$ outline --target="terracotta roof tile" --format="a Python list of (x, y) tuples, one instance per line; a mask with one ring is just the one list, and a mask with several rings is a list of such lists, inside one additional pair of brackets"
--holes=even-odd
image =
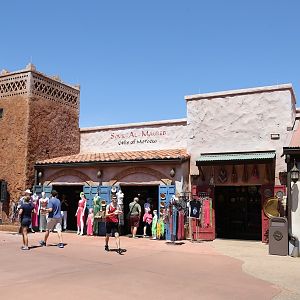
[(52, 164), (79, 163), (100, 162), (113, 162), (132, 161), (155, 160), (161, 160), (188, 159), (189, 157), (185, 149), (170, 149), (168, 150), (162, 150), (140, 151), (119, 152), (103, 153), (93, 153), (79, 154), (54, 158), (45, 160), (39, 161), (35, 164), (41, 165)]

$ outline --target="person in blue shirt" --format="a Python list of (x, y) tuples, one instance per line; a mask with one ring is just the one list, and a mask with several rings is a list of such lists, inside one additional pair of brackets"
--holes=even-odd
[(61, 212), (61, 203), (59, 199), (57, 197), (58, 194), (54, 189), (51, 193), (52, 197), (49, 200), (47, 208), (43, 209), (45, 213), (48, 213), (47, 225), (44, 240), (40, 241), (40, 245), (42, 246), (46, 246), (47, 240), (51, 231), (56, 230), (59, 238), (59, 242), (58, 247), (60, 248), (64, 248), (64, 246), (62, 236), (62, 230), (61, 223), (62, 219)]

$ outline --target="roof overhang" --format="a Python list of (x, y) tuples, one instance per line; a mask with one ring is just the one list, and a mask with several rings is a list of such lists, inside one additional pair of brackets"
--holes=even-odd
[(272, 162), (276, 156), (276, 151), (263, 151), (261, 152), (243, 152), (221, 153), (204, 153), (200, 154), (200, 156), (196, 161), (197, 166), (217, 165), (228, 164), (226, 165), (249, 164), (262, 164)]

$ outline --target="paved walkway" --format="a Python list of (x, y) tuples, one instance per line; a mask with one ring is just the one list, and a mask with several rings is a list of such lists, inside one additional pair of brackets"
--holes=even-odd
[(236, 258), (244, 262), (242, 267), (245, 272), (259, 278), (270, 282), (281, 288), (282, 291), (277, 297), (273, 298), (277, 300), (290, 299), (300, 299), (300, 258), (295, 258), (288, 256), (276, 256), (268, 254), (268, 245), (264, 244), (260, 242), (248, 241), (224, 240), (217, 239), (212, 243), (212, 247), (223, 254)]
[[(281, 285), (281, 281), (275, 282), (265, 275), (269, 266), (261, 265), (260, 273), (256, 270), (264, 259), (254, 257), (263, 255), (274, 270), (278, 261), (284, 263), (290, 260), (292, 264), (299, 265), (299, 260), (291, 258), (270, 257), (266, 255), (266, 247), (260, 243), (245, 242), (240, 244), (233, 241), (227, 241), (217, 240), (213, 242), (194, 244), (187, 241), (182, 245), (168, 245), (163, 241), (154, 241), (147, 239), (140, 239), (134, 240), (122, 236), (122, 248), (128, 249), (122, 256), (113, 251), (107, 252), (103, 251), (104, 237), (96, 237), (78, 236), (72, 233), (64, 233), (64, 240), (67, 245), (63, 250), (56, 247), (57, 235), (51, 234), (48, 247), (38, 247), (38, 242), (42, 237), (41, 233), (30, 234), (30, 245), (37, 246), (28, 251), (20, 251), (21, 236), (5, 232), (0, 232), (0, 291), (1, 299), (43, 299), (95, 299), (133, 299), (137, 297), (144, 300), (152, 299), (257, 299), (270, 299), (282, 296), (282, 286), (289, 289), (288, 296), (294, 296), (290, 286)], [(111, 247), (115, 246), (112, 239)], [(250, 248), (247, 252), (244, 248)]]

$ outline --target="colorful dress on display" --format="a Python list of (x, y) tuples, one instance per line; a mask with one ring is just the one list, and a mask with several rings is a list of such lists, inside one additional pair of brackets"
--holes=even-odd
[(95, 196), (93, 199), (93, 204), (94, 216), (96, 216), (95, 221), (93, 224), (93, 231), (97, 236), (98, 234), (98, 221), (97, 216), (99, 219), (100, 203), (100, 198), (99, 196)]
[(34, 206), (34, 210), (32, 214), (32, 227), (38, 227), (38, 219), (39, 215), (38, 217), (39, 202), (38, 197), (33, 197), (33, 201), (32, 202)]
[(157, 215), (154, 215), (152, 221), (152, 229), (151, 227), (152, 231), (152, 237), (156, 237), (157, 231)]
[(77, 227), (80, 227), (81, 225), (81, 219), (82, 217), (84, 223), (84, 210), (86, 203), (87, 200), (85, 198), (80, 200), (79, 200), (78, 204), (77, 219)]
[(159, 239), (163, 237), (164, 235), (165, 228), (164, 224), (164, 220), (161, 218), (160, 218), (157, 223), (157, 238)]
[(87, 220), (87, 235), (91, 235), (92, 237), (93, 233), (93, 227), (94, 219), (94, 215), (93, 213), (89, 213)]

